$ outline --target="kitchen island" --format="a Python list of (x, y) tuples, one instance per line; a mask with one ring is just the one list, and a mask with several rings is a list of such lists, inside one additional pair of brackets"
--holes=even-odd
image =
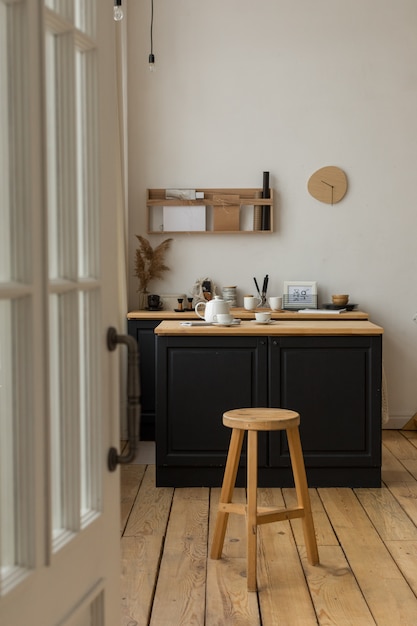
[[(257, 324), (251, 320), (243, 320), (238, 326), (187, 326), (176, 320), (163, 320), (156, 328), (156, 469), (158, 486), (220, 486), (230, 437), (230, 430), (222, 425), (222, 415), (225, 410), (242, 407), (261, 406), (281, 407), (298, 411), (301, 416), (300, 431), (309, 486), (379, 487), (381, 483), (381, 410), (382, 328), (364, 319), (340, 319), (340, 315), (335, 319), (274, 319), (271, 324)], [(293, 486), (285, 432), (262, 433), (259, 443), (259, 486)], [(239, 484), (245, 484), (245, 456), (243, 452), (238, 477)]]
[[(139, 362), (141, 385), (141, 409), (140, 436), (142, 440), (155, 440), (155, 400), (156, 394), (155, 371), (156, 358), (154, 329), (164, 320), (188, 320), (195, 321), (200, 319), (193, 310), (186, 310), (182, 312), (162, 309), (157, 311), (141, 310), (132, 310), (127, 314), (129, 334), (137, 340), (140, 354)], [(332, 319), (336, 321), (357, 320), (368, 320), (368, 313), (355, 309), (341, 313), (330, 311), (323, 313), (309, 313), (286, 310), (272, 312), (272, 318), (279, 321), (284, 320), (292, 320), (296, 321), (313, 319), (323, 321)], [(231, 309), (233, 316), (245, 320), (254, 319), (254, 312), (245, 310), (242, 306)]]

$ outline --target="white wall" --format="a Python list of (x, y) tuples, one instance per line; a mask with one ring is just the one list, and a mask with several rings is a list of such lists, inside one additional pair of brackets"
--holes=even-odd
[[(148, 72), (150, 0), (127, 0), (128, 39), (129, 187), (131, 283), (128, 307), (137, 308), (137, 284), (133, 276), (134, 234), (146, 234), (146, 187), (262, 187), (262, 171), (269, 170), (275, 194), (275, 232), (271, 235), (176, 235), (166, 261), (172, 270), (151, 286), (155, 292), (188, 291), (198, 277), (210, 276), (217, 285), (237, 284), (240, 294), (253, 290), (253, 276), (270, 275), (270, 293), (281, 294), (284, 280), (318, 280), (320, 302), (328, 302), (331, 293), (345, 293), (385, 329), (384, 352), (390, 414), (394, 425), (403, 424), (417, 411), (417, 325), (412, 318), (417, 309), (416, 199), (417, 143), (417, 1), (411, 0), (216, 0), (155, 0), (154, 44), (157, 72)], [(345, 200), (334, 206), (322, 204), (307, 194), (307, 179), (317, 169), (326, 165), (337, 165), (347, 172), (349, 187)], [(153, 246), (165, 237), (149, 236)]]

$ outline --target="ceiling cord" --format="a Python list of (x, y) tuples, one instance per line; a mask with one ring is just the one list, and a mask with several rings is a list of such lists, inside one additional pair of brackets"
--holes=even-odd
[(154, 10), (154, 0), (151, 0), (151, 13), (150, 34), (150, 46), (149, 63), (149, 67), (150, 71), (154, 71), (155, 67), (155, 57), (153, 53), (153, 32)]

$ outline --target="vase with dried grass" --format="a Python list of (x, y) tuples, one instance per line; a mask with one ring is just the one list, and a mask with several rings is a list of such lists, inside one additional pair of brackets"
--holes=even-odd
[(154, 249), (146, 238), (140, 235), (136, 235), (139, 242), (139, 246), (136, 250), (135, 261), (135, 276), (138, 278), (139, 284), (138, 290), (139, 294), (139, 301), (138, 305), (140, 310), (146, 309), (148, 305), (147, 299), (149, 294), (148, 287), (152, 279), (157, 278), (161, 278), (164, 272), (170, 269), (164, 262), (164, 257), (166, 252), (170, 246), (172, 238), (166, 239)]

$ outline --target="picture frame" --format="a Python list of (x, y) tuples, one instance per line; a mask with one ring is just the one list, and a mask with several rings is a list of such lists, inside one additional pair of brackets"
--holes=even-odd
[(284, 281), (283, 306), (284, 309), (292, 309), (296, 310), (303, 309), (317, 309), (317, 281)]

